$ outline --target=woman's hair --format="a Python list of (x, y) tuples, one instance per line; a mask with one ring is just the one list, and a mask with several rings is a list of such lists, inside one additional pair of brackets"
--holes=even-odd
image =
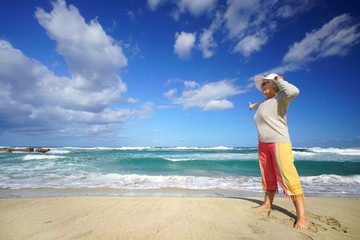
[(272, 84), (275, 84), (274, 89), (276, 92), (279, 92), (279, 88), (277, 82), (275, 81), (271, 81)]
[(279, 88), (277, 84), (276, 83), (275, 90), (277, 92), (279, 92)]

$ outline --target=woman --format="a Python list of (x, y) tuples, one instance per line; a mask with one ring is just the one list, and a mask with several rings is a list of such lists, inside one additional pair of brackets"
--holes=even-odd
[(265, 209), (272, 209), (272, 203), (276, 192), (278, 192), (277, 183), (278, 181), (286, 196), (290, 196), (296, 208), (297, 220), (293, 228), (304, 229), (308, 229), (308, 222), (305, 211), (304, 200), (304, 195), (300, 183), (299, 176), (293, 163), (294, 161), (287, 123), (286, 116), (289, 104), (299, 93), (298, 88), (287, 82), (282, 77), (274, 73), (264, 77), (258, 75), (255, 79), (256, 86), (267, 98), (255, 104), (250, 103), (249, 110), (257, 110), (254, 119), (258, 130), (259, 148), (259, 161), (262, 177), (263, 190), (265, 191), (265, 199), (263, 204), (256, 208)]

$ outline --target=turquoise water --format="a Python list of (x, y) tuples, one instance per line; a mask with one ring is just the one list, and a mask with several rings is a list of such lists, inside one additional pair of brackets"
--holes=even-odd
[[(261, 180), (257, 154), (257, 148), (229, 148), (225, 147), (207, 148), (164, 148), (142, 147), (103, 148), (99, 147), (89, 148), (58, 147), (44, 154), (36, 153), (0, 153), (0, 188), (20, 189), (33, 188), (69, 188), (73, 189), (100, 188), (108, 188), (132, 190), (142, 190), (172, 188), (202, 190), (220, 189), (225, 190), (251, 192), (262, 192)], [(354, 148), (293, 148), (295, 164), (299, 173), (304, 192), (313, 195), (325, 195), (349, 196), (360, 195), (360, 149)]]

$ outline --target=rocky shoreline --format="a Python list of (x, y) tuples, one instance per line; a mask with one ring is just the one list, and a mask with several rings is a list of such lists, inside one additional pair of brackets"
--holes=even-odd
[(24, 148), (22, 149), (18, 148), (12, 149), (14, 148), (0, 148), (0, 151), (7, 152), (5, 153), (21, 152), (36, 152), (45, 153), (51, 150), (50, 148), (42, 148), (36, 149), (28, 147), (29, 148)]

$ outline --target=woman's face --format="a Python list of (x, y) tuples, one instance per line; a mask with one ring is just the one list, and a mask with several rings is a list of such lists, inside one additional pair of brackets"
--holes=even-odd
[(263, 80), (263, 82), (261, 86), (262, 92), (265, 96), (268, 96), (272, 94), (276, 93), (275, 87), (276, 89), (276, 83), (275, 83), (272, 81), (267, 80)]

